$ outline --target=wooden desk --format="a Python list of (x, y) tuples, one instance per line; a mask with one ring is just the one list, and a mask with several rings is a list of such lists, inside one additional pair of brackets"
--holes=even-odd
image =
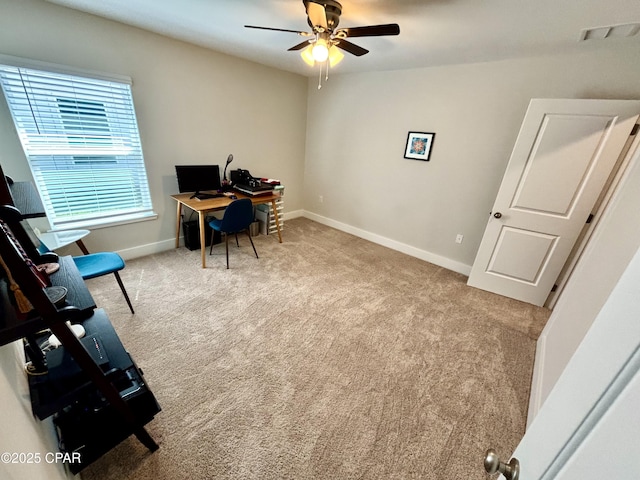
[[(233, 200), (228, 197), (219, 197), (202, 200), (191, 198), (192, 193), (183, 193), (170, 196), (177, 201), (176, 242), (174, 247), (179, 248), (180, 227), (182, 210), (183, 205), (197, 212), (199, 219), (200, 239), (202, 268), (206, 268), (205, 245), (205, 215), (209, 212), (224, 210)], [(238, 192), (234, 192), (238, 199), (243, 198), (250, 198), (254, 205), (261, 204), (271, 203), (277, 229), (279, 242), (282, 243), (280, 224), (277, 211), (276, 200), (281, 196), (278, 194), (266, 194), (254, 196), (249, 196)]]

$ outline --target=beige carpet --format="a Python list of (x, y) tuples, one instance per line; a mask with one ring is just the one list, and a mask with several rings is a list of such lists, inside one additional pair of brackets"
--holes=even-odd
[(465, 286), (466, 277), (305, 219), (288, 220), (281, 245), (273, 236), (254, 236), (260, 259), (255, 259), (247, 238), (240, 238), (240, 249), (231, 248), (231, 270), (224, 269), (224, 246), (216, 246), (205, 270), (200, 268), (200, 252), (179, 249), (128, 262), (122, 276), (137, 313), (131, 316), (112, 276), (88, 281), (98, 306), (105, 308), (129, 351), (142, 369), (163, 410), (146, 428), (161, 446), (152, 455), (132, 436), (82, 473), (84, 479), (167, 479), (486, 479), (482, 464), (485, 449), (492, 446), (507, 458), (524, 431), (536, 339), (548, 317), (548, 311)]

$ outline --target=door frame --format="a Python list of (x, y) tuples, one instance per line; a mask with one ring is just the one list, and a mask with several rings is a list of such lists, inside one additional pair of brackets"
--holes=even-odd
[[(608, 188), (602, 195), (603, 200), (597, 213), (597, 221), (592, 222), (593, 226), (589, 230), (589, 235), (583, 239), (580, 254), (574, 259), (572, 267), (565, 280), (562, 290), (557, 297), (554, 306), (558, 305), (566, 292), (564, 288), (574, 273), (579, 273), (582, 262), (587, 263), (592, 259), (594, 242), (598, 240), (601, 230), (606, 227), (607, 220), (612, 216), (615, 208), (624, 192), (630, 176), (634, 171), (640, 169), (640, 136), (638, 131), (635, 136), (630, 137), (629, 147), (623, 157), (618, 170)], [(540, 410), (549, 394), (549, 387), (545, 387), (545, 375), (547, 364), (547, 350), (546, 343), (550, 328), (556, 323), (556, 311), (554, 311), (549, 319), (537, 341), (531, 384), (527, 420), (527, 428), (529, 427)], [(584, 319), (592, 323), (595, 319), (598, 312), (594, 312), (593, 318)], [(603, 289), (610, 289), (615, 285), (603, 285)], [(584, 336), (580, 339), (581, 343), (591, 326), (590, 324)], [(622, 269), (626, 269), (626, 264)], [(566, 363), (562, 368), (566, 367)]]
[(590, 223), (585, 225), (556, 281), (557, 288), (551, 292), (545, 302), (544, 307), (553, 310), (559, 299), (576, 266), (589, 243), (595, 230), (603, 217), (606, 213), (612, 199), (620, 189), (622, 180), (635, 158), (635, 154), (638, 147), (638, 122), (632, 131), (603, 189), (592, 210), (593, 219)]

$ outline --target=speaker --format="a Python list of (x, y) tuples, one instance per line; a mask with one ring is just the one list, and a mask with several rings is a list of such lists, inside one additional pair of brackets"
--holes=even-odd
[[(190, 221), (183, 222), (183, 231), (185, 247), (190, 250), (196, 250), (200, 249), (200, 239), (199, 222), (196, 220)], [(211, 234), (212, 230), (208, 223), (205, 223), (205, 246), (211, 246)], [(221, 235), (219, 231), (214, 231), (213, 245), (221, 243)]]

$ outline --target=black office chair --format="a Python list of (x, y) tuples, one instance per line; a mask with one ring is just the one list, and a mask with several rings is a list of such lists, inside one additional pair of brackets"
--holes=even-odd
[(213, 240), (214, 230), (224, 234), (225, 240), (227, 269), (229, 269), (229, 261), (228, 234), (235, 234), (237, 246), (239, 247), (237, 234), (243, 231), (247, 233), (257, 259), (259, 258), (250, 234), (249, 227), (254, 220), (253, 204), (249, 198), (235, 200), (229, 204), (225, 211), (222, 220), (214, 218), (208, 223), (212, 229), (212, 238), (210, 250), (211, 255), (213, 247)]

